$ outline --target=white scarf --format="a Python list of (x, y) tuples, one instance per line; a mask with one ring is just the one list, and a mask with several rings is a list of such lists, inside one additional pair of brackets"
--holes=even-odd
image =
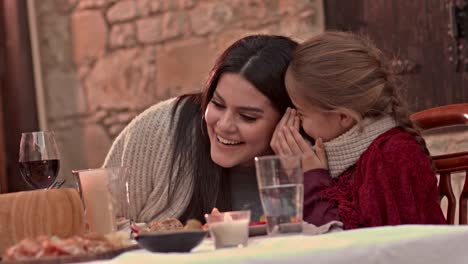
[(362, 126), (358, 123), (349, 130), (336, 138), (324, 143), (325, 148), (328, 160), (329, 171), (332, 178), (338, 177), (340, 175), (347, 169), (356, 163), (361, 155), (378, 136), (397, 126), (396, 122), (391, 116), (386, 116), (378, 119), (372, 118), (365, 118), (362, 122)]

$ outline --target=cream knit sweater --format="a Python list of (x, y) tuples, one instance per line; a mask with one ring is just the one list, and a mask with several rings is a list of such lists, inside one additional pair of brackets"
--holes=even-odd
[(172, 117), (171, 113), (176, 100), (170, 98), (151, 107), (133, 119), (130, 123), (120, 134), (114, 142), (104, 162), (104, 167), (123, 166), (128, 167), (129, 189), (130, 207), (119, 214), (136, 222), (148, 222), (152, 220), (173, 217), (179, 217), (185, 210), (190, 200), (192, 189), (189, 175), (178, 175), (176, 169), (171, 178), (183, 177), (181, 184), (175, 191), (175, 197), (169, 207), (165, 209), (169, 184), (170, 161), (172, 156), (174, 144), (173, 140), (174, 128), (180, 113), (175, 114), (174, 126), (170, 127)]

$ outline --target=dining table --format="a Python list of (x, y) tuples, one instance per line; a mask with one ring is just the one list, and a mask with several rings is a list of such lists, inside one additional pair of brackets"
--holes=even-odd
[(215, 249), (212, 238), (206, 238), (189, 253), (154, 253), (141, 249), (126, 252), (112, 259), (88, 262), (93, 264), (104, 263), (218, 263), (226, 264), (235, 263), (373, 263), (384, 264), (388, 263), (435, 264), (448, 263), (446, 264), (468, 263), (468, 226), (444, 225), (399, 225), (391, 226), (377, 227), (335, 232), (317, 235), (300, 234), (276, 236), (259, 236), (249, 238), (247, 247), (239, 247)]

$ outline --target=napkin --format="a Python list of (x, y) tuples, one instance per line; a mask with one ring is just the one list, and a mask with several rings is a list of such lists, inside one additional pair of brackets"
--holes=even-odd
[(320, 226), (315, 226), (315, 225), (304, 222), (303, 223), (303, 234), (306, 235), (316, 235), (341, 231), (343, 230), (343, 223), (339, 221), (332, 221)]

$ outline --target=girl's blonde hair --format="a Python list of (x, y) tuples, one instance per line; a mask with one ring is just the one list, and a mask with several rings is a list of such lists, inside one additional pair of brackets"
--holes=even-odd
[(415, 137), (425, 153), (429, 155), (426, 144), (419, 131), (410, 120), (408, 108), (401, 96), (401, 92), (382, 52), (377, 48), (366, 38), (344, 32), (325, 32), (310, 39), (299, 45), (293, 55), (293, 59), (288, 69), (288, 73), (292, 78), (294, 85), (288, 85), (287, 89), (295, 94), (304, 98), (310, 103), (326, 110), (342, 109), (348, 112), (358, 121), (366, 117), (392, 116), (401, 128)]

